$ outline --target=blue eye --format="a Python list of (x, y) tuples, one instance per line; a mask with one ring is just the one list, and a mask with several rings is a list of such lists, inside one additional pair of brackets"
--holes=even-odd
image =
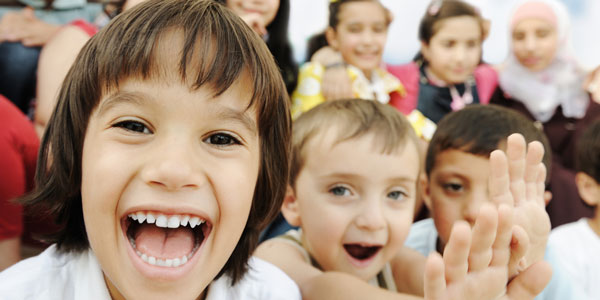
[(335, 186), (329, 190), (330, 193), (336, 196), (348, 196), (351, 194), (349, 189), (345, 187), (341, 186)]
[(395, 200), (399, 201), (401, 200), (405, 200), (403, 199), (409, 196), (404, 192), (400, 191), (393, 191), (389, 193), (388, 193), (387, 197), (388, 197)]
[(113, 127), (122, 128), (128, 131), (136, 132), (141, 133), (148, 134), (152, 133), (148, 127), (142, 123), (137, 121), (129, 120), (125, 120), (127, 121), (122, 121), (117, 123), (113, 125)]
[(242, 144), (239, 140), (232, 136), (228, 134), (224, 133), (215, 133), (206, 138), (204, 141), (210, 144), (221, 146), (232, 145), (236, 144), (237, 145)]

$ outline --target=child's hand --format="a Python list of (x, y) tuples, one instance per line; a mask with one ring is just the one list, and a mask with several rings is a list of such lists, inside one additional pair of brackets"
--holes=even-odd
[(322, 83), (321, 87), (324, 98), (328, 101), (332, 100), (349, 99), (354, 97), (352, 92), (351, 81), (346, 70), (342, 56), (339, 52), (328, 46), (326, 46), (318, 50), (311, 58), (311, 62), (316, 62), (326, 67), (325, 71), (322, 78)]
[(507, 281), (507, 267), (510, 251), (497, 251), (510, 247), (512, 221), (511, 210), (506, 206), (502, 207), (502, 217), (499, 224), (498, 213), (494, 207), (486, 205), (482, 207), (472, 230), (466, 222), (461, 221), (454, 224), (449, 240), (444, 250), (443, 259), (436, 253), (429, 256), (425, 269), (424, 291), (425, 299), (431, 300), (454, 299), (496, 299), (505, 293)]
[[(511, 259), (511, 245), (514, 236), (513, 219), (513, 212), (511, 206), (503, 205), (497, 210), (492, 206), (483, 206), (472, 230), (467, 223), (459, 222), (453, 227), (450, 239), (445, 249), (443, 260), (437, 253), (430, 255), (427, 261), (424, 287), (425, 299), (437, 300), (446, 299), (493, 299), (532, 299), (543, 290), (550, 278), (549, 264), (541, 261), (520, 274), (508, 285), (508, 264)], [(527, 249), (527, 238), (520, 245)], [(520, 251), (521, 255), (526, 251)]]
[(244, 20), (246, 24), (252, 28), (257, 34), (262, 37), (266, 36), (267, 33), (266, 26), (264, 23), (263, 19), (260, 14), (256, 13), (251, 13), (249, 14), (241, 15), (240, 17)]
[[(535, 140), (526, 147), (524, 138), (519, 134), (513, 134), (507, 138), (506, 154), (499, 150), (492, 152), (490, 157), (491, 171), (489, 184), (492, 201), (497, 204), (507, 204), (514, 208), (514, 223), (524, 229), (530, 244), (529, 250), (525, 253), (524, 260), (519, 262), (515, 258), (511, 259), (509, 274), (511, 278), (526, 267), (543, 259), (550, 229), (550, 220), (545, 210), (544, 189), (544, 182), (546, 174), (546, 169), (542, 162), (544, 151), (543, 145)], [(516, 251), (513, 249), (513, 256)]]
[(21, 11), (13, 13), (7, 13), (0, 21), (0, 41), (20, 42), (25, 46), (43, 46), (60, 28), (60, 26), (43, 22), (36, 17), (32, 8), (26, 8)]

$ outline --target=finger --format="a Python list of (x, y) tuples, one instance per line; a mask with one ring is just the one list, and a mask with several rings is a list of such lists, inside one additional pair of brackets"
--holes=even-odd
[(489, 266), (492, 256), (492, 246), (496, 237), (496, 232), (498, 225), (498, 213), (494, 206), (487, 204), (481, 206), (479, 214), (476, 219), (475, 224), (472, 230), (472, 239), (471, 248), (468, 261), (469, 263), (469, 271), (479, 271)]
[(500, 150), (495, 150), (490, 155), (490, 167), (489, 188), (491, 201), (498, 205), (503, 203), (512, 206), (514, 205), (512, 196), (510, 192), (510, 179), (508, 171), (508, 161), (505, 153)]
[(538, 195), (538, 183), (540, 167), (544, 154), (544, 149), (542, 144), (538, 141), (530, 142), (527, 149), (526, 160), (525, 174), (524, 179), (526, 187), (526, 195), (525, 199), (528, 201), (534, 201), (539, 200), (539, 197), (544, 195)]
[(519, 226), (514, 226), (512, 229), (512, 238), (510, 242), (510, 249), (511, 253), (510, 258), (508, 265), (509, 273), (509, 278), (512, 278), (522, 271), (527, 264), (525, 259), (525, 255), (529, 249), (530, 243), (529, 237), (523, 228)]
[(526, 146), (524, 138), (521, 134), (511, 134), (507, 139), (507, 147), (506, 154), (508, 159), (510, 182), (510, 188), (514, 202), (514, 205), (517, 206), (525, 199), (525, 184), (524, 180), (526, 160)]
[(492, 266), (507, 266), (511, 253), (510, 245), (512, 237), (513, 217), (513, 208), (509, 205), (503, 204), (498, 207), (498, 227), (495, 240), (492, 247), (493, 251), (492, 258), (490, 264)]
[(552, 271), (551, 265), (543, 260), (532, 265), (523, 272), (521, 273), (510, 282), (507, 287), (507, 295), (508, 299), (534, 299), (536, 295), (542, 292), (551, 279)]
[(468, 270), (468, 257), (471, 244), (471, 230), (469, 224), (464, 221), (457, 221), (453, 227), (447, 244), (445, 248), (443, 257), (445, 268), (445, 278), (448, 283), (452, 282), (461, 281), (465, 278)]
[(538, 168), (538, 177), (536, 181), (537, 182), (536, 187), (537, 185), (536, 191), (537, 197), (542, 201), (541, 205), (545, 207), (551, 198), (547, 198), (547, 195), (545, 189), (546, 185), (546, 181), (547, 171), (546, 167), (544, 164), (540, 164)]
[(444, 275), (444, 263), (442, 257), (436, 252), (432, 252), (429, 256), (426, 261), (424, 278), (424, 299), (442, 299), (446, 289), (446, 283)]

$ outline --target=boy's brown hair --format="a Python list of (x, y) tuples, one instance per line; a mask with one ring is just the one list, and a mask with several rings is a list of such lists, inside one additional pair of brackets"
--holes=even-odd
[(578, 172), (583, 172), (593, 178), (596, 182), (600, 184), (600, 117), (588, 126), (579, 140), (577, 147), (576, 166)]
[(418, 147), (418, 140), (410, 124), (404, 116), (391, 106), (374, 101), (359, 99), (344, 100), (325, 102), (304, 113), (294, 122), (292, 138), (292, 150), (289, 183), (294, 188), (297, 177), (305, 163), (309, 151), (306, 147), (312, 139), (328, 130), (336, 130), (336, 144), (345, 141), (373, 134), (375, 144), (381, 148), (380, 152), (388, 154), (403, 149), (408, 143)]
[(538, 141), (543, 144), (545, 152), (543, 162), (549, 173), (551, 161), (551, 150), (547, 138), (542, 130), (536, 127), (535, 123), (516, 111), (494, 105), (470, 105), (459, 111), (453, 112), (447, 115), (440, 121), (427, 149), (425, 164), (425, 171), (428, 177), (434, 168), (437, 156), (444, 151), (451, 149), (459, 150), (476, 155), (487, 156), (503, 144), (511, 133), (521, 133), (527, 142)]
[(238, 17), (221, 5), (213, 1), (187, 0), (149, 0), (120, 15), (91, 39), (81, 51), (65, 79), (58, 97), (58, 101), (42, 141), (36, 177), (36, 190), (22, 201), (27, 204), (44, 209), (54, 216), (62, 229), (49, 240), (56, 243), (59, 251), (82, 251), (89, 246), (83, 219), (81, 194), (82, 150), (89, 118), (102, 96), (117, 90), (121, 81), (130, 78), (162, 80), (166, 75), (157, 51), (162, 35), (177, 32), (182, 33), (184, 46), (170, 55), (177, 57), (180, 80), (192, 90), (207, 85), (217, 96), (225, 91), (246, 73), (250, 79), (249, 92), (251, 96), (249, 107), (256, 109), (261, 151), (260, 167), (249, 218), (237, 246), (218, 276), (227, 273), (235, 283), (247, 271), (247, 260), (257, 245), (259, 233), (278, 212), (285, 192), (288, 169), (289, 145), (291, 126), (286, 89), (276, 65), (264, 42)]

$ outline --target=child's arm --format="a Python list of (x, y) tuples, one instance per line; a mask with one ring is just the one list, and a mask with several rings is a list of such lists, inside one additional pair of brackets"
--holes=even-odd
[(524, 138), (519, 134), (513, 134), (507, 138), (506, 154), (498, 149), (490, 155), (491, 172), (490, 181), (490, 191), (493, 201), (498, 204), (504, 203), (514, 207), (515, 224), (523, 228), (530, 242), (530, 248), (526, 253), (523, 261), (519, 262), (512, 260), (510, 268), (510, 275), (512, 276), (528, 266), (543, 260), (550, 228), (550, 220), (545, 210), (544, 189), (544, 182), (546, 174), (546, 170), (542, 162), (544, 148), (540, 142), (534, 141), (527, 147)]
[(317, 51), (311, 58), (311, 62), (317, 62), (326, 67), (322, 79), (322, 93), (326, 100), (348, 99), (353, 97), (352, 84), (345, 67), (343, 59), (340, 53), (328, 46), (326, 46)]
[(297, 283), (301, 291), (303, 299), (398, 299), (422, 299), (422, 298), (390, 292), (371, 285), (352, 275), (340, 272), (323, 272), (306, 262), (298, 249), (284, 241), (272, 239), (261, 244), (254, 254), (259, 257), (267, 261), (272, 263), (281, 269)]

